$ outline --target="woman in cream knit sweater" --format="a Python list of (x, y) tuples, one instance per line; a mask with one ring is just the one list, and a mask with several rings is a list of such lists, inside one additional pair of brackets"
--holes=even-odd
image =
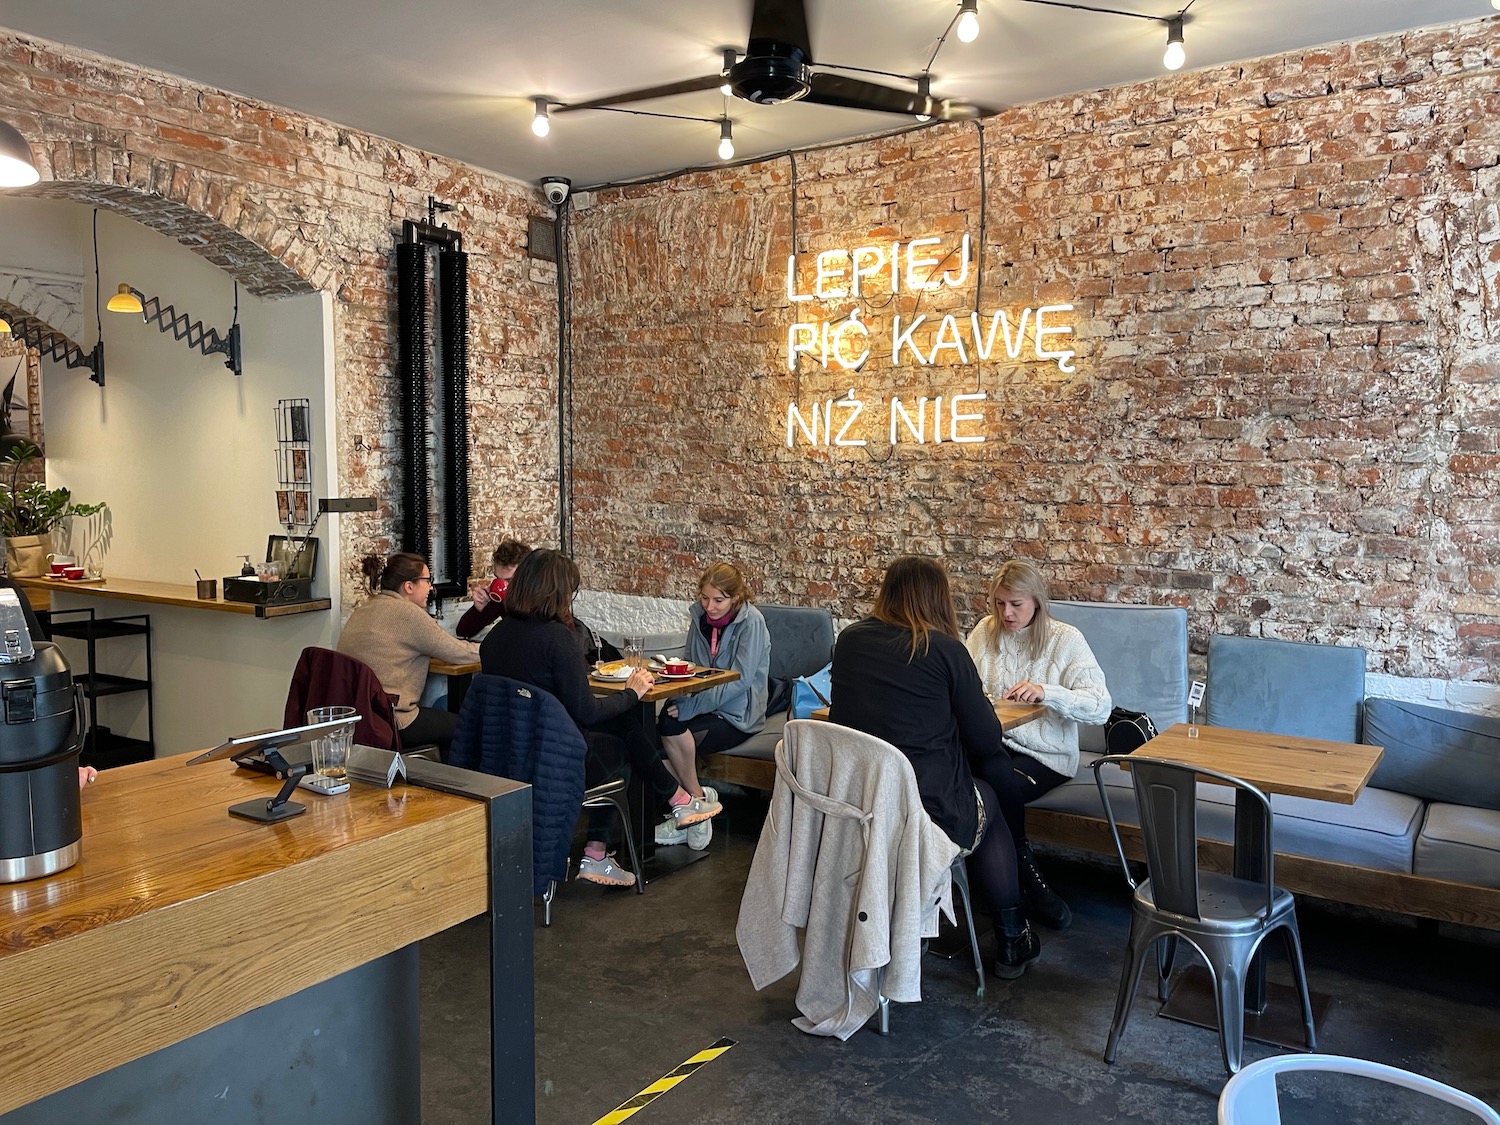
[(1002, 765), (992, 758), (982, 774), (994, 787), (1015, 842), (1023, 887), (1030, 907), (1040, 920), (1060, 930), (1070, 923), (1071, 911), (1044, 881), (1025, 836), (1025, 805), (1073, 777), (1079, 765), (1078, 723), (1103, 723), (1113, 707), (1103, 673), (1083, 636), (1075, 627), (1051, 618), (1046, 581), (1033, 564), (1015, 559), (1004, 564), (990, 585), (990, 613), (974, 629), (965, 642), (991, 698), (1041, 703), (1048, 709), (1042, 717), (1004, 732), (1004, 745), (1012, 757)]

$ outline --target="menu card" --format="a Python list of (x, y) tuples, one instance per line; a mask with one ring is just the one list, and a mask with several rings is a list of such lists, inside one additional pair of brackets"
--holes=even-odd
[(399, 753), (355, 743), (350, 754), (347, 769), (350, 777), (360, 782), (388, 788), (392, 787), (398, 777), (404, 780), (407, 774), (406, 763)]

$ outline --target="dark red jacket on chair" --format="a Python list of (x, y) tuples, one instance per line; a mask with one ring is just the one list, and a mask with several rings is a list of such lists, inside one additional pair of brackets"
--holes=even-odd
[(320, 647), (308, 647), (302, 651), (292, 677), (284, 713), (284, 728), (306, 725), (308, 709), (323, 706), (352, 706), (358, 708), (361, 718), (355, 729), (355, 743), (399, 752), (401, 745), (392, 700), (368, 665), (348, 655)]

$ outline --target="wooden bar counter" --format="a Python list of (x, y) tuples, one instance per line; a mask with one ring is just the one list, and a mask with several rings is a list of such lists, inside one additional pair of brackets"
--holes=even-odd
[(196, 596), (196, 586), (188, 584), (175, 584), (127, 578), (110, 578), (94, 581), (73, 581), (43, 577), (23, 577), (14, 579), (15, 583), (29, 590), (44, 591), (49, 595), (63, 593), (165, 605), (262, 617), (279, 617), (328, 610), (332, 600), (325, 598), (267, 605), (225, 600), (221, 589), (215, 599), (201, 599)]
[[(531, 995), (530, 794), (516, 783), (431, 764), (437, 789), (399, 784), (391, 790), (358, 784), (333, 798), (297, 789), (306, 813), (269, 827), (228, 816), (228, 804), (274, 794), (280, 782), (218, 760), (191, 767), (183, 755), (106, 771), (83, 793), (83, 856), (77, 865), (48, 878), (0, 886), (0, 1113), (5, 1113), (385, 957), (454, 924), (488, 912), (500, 944), (515, 943), (504, 971), (526, 976), (495, 982), (495, 1028), (507, 1034), (506, 1051), (528, 1053), (495, 1073), (496, 1120), (525, 1120), (534, 1095), (530, 1061)], [(282, 1107), (283, 1120), (332, 1120), (337, 1114), (305, 1106)], [(519, 812), (524, 801), (523, 831), (496, 837), (496, 815)], [(507, 1017), (501, 984), (516, 993)], [(266, 1044), (243, 1043), (246, 1062)], [(494, 889), (502, 879), (508, 903)]]

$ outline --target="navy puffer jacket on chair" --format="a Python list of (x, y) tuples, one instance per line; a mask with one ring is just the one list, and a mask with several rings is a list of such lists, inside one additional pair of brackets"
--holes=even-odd
[(465, 698), (449, 753), (448, 764), (526, 783), (532, 785), (533, 893), (544, 895), (550, 882), (565, 879), (569, 851), (585, 788), (586, 743), (578, 727), (555, 696), (539, 688), (504, 677), (476, 674)]

